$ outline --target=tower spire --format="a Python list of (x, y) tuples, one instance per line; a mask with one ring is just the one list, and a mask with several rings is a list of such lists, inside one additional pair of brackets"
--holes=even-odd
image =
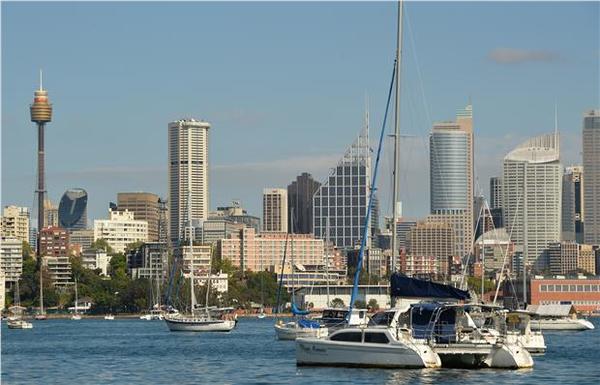
[(43, 72), (41, 68), (39, 71), (39, 90), (42, 91), (43, 89)]

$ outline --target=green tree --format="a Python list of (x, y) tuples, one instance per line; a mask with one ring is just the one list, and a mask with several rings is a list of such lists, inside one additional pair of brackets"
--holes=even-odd
[(111, 255), (115, 252), (105, 239), (101, 238), (94, 241), (91, 245), (91, 249), (96, 250), (104, 250), (109, 255)]
[(373, 298), (369, 300), (368, 304), (368, 308), (374, 311), (380, 310), (379, 309), (379, 305), (376, 299), (374, 298)]
[(331, 306), (335, 308), (344, 308), (345, 306), (344, 302), (342, 299), (338, 298), (334, 298), (331, 302)]
[(22, 244), (22, 255), (24, 259), (32, 257), (36, 256), (34, 251), (31, 247), (29, 243), (27, 241), (23, 241)]
[(367, 307), (367, 303), (365, 301), (361, 300), (356, 300), (354, 304), (354, 308), (361, 309), (366, 309)]

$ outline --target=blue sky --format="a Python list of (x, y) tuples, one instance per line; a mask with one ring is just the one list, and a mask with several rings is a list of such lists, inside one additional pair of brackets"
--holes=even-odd
[[(210, 120), (211, 207), (239, 199), (254, 214), (260, 213), (262, 187), (286, 186), (299, 172), (308, 171), (321, 180), (362, 128), (366, 94), (369, 99), (373, 139), (380, 126), (395, 49), (395, 3), (201, 3), (24, 3), (2, 2), (2, 204), (32, 205), (35, 180), (36, 131), (29, 119), (28, 107), (38, 83), (38, 68), (44, 68), (44, 82), (54, 106), (54, 118), (46, 130), (47, 180), (49, 197), (57, 202), (67, 187), (84, 187), (89, 193), (89, 218), (105, 218), (108, 204), (119, 191), (150, 191), (167, 196), (167, 123), (186, 116)], [(500, 173), (502, 156), (527, 137), (554, 130), (554, 102), (558, 102), (563, 164), (579, 163), (582, 112), (600, 105), (600, 11), (599, 2), (499, 3), (409, 2), (406, 7), (405, 44), (402, 80), (402, 133), (411, 136), (403, 140), (401, 195), (406, 216), (425, 216), (429, 210), (429, 177), (427, 137), (433, 121), (448, 120), (471, 98), (474, 108), (476, 175), (485, 192), (490, 176)], [(390, 151), (385, 152), (381, 187), (383, 211), (391, 207), (384, 191), (389, 189)]]

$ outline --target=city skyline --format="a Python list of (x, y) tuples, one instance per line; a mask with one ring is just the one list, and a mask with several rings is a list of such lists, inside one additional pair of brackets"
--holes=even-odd
[[(148, 191), (167, 197), (165, 124), (187, 116), (210, 121), (215, 129), (211, 136), (211, 210), (239, 198), (251, 214), (261, 213), (261, 190), (267, 186), (285, 187), (299, 172), (310, 172), (322, 183), (362, 124), (364, 92), (369, 94), (374, 130), (380, 124), (385, 85), (389, 76), (393, 54), (394, 3), (296, 4), (243, 5), (194, 3), (165, 6), (158, 4), (3, 4), (3, 91), (2, 120), (3, 176), (2, 203), (33, 207), (35, 172), (35, 130), (27, 116), (31, 92), (36, 88), (38, 67), (45, 69), (44, 85), (52, 96), (55, 113), (46, 134), (46, 165), (48, 197), (55, 203), (66, 188), (81, 187), (89, 191), (89, 219), (105, 218), (108, 204), (120, 191)], [(597, 88), (598, 37), (591, 33), (599, 25), (593, 15), (598, 3), (548, 4), (407, 4), (406, 64), (403, 68), (402, 133), (417, 136), (405, 139), (402, 149), (401, 196), (406, 216), (423, 217), (429, 210), (428, 172), (409, 170), (408, 163), (420, 163), (427, 169), (427, 139), (432, 122), (451, 119), (455, 110), (471, 98), (474, 106), (476, 195), (492, 175), (500, 176), (503, 156), (520, 141), (553, 128), (555, 100), (558, 104), (563, 166), (580, 163), (582, 114), (600, 104)], [(235, 22), (213, 27), (214, 37), (199, 41), (198, 50), (185, 51), (192, 57), (207, 56), (206, 64), (196, 66), (168, 61), (175, 48), (196, 46), (183, 22), (169, 30), (154, 31), (145, 24), (129, 31), (131, 14), (140, 14), (150, 25), (159, 18), (215, 15), (213, 24), (231, 17)], [(55, 26), (41, 48), (30, 23)], [(448, 41), (457, 41), (450, 65), (435, 64), (441, 56), (450, 54)], [(43, 64), (30, 47), (56, 50)], [(83, 28), (89, 22), (111, 25), (116, 32)], [(501, 21), (514, 27), (499, 39), (494, 28)], [(100, 39), (99, 52), (91, 52), (82, 44), (88, 39)], [(228, 64), (237, 48), (245, 59), (243, 66)], [(244, 49), (236, 39), (245, 27), (249, 35), (242, 39), (249, 46)], [(123, 58), (118, 65), (107, 63), (102, 54)], [(147, 35), (142, 48), (132, 49), (129, 44)], [(390, 199), (381, 199), (382, 213), (389, 214)], [(222, 76), (209, 79), (215, 67), (223, 65)], [(121, 42), (107, 46), (106, 40), (120, 34)], [(196, 89), (209, 89), (208, 95), (189, 94)], [(530, 16), (536, 15), (536, 26), (524, 24)], [(380, 192), (390, 183), (386, 174), (381, 181)], [(464, 21), (465, 28), (446, 30)], [(308, 18), (316, 31), (304, 28)], [(476, 26), (480, 36), (468, 34)], [(459, 43), (469, 36), (475, 41)], [(71, 28), (82, 32), (74, 37)], [(279, 27), (282, 36), (272, 35)], [(356, 20), (364, 21), (358, 31)], [(283, 91), (290, 97), (278, 98)]]

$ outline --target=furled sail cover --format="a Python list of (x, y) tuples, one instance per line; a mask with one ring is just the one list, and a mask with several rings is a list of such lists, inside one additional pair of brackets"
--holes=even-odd
[(449, 285), (440, 284), (428, 281), (411, 278), (399, 273), (395, 273), (390, 277), (391, 297), (409, 297), (432, 298), (445, 298), (461, 300), (465, 300), (470, 298), (470, 294), (466, 291), (461, 290)]
[(306, 310), (301, 310), (296, 307), (295, 303), (292, 303), (292, 313), (295, 315), (306, 315), (310, 314), (310, 311)]

